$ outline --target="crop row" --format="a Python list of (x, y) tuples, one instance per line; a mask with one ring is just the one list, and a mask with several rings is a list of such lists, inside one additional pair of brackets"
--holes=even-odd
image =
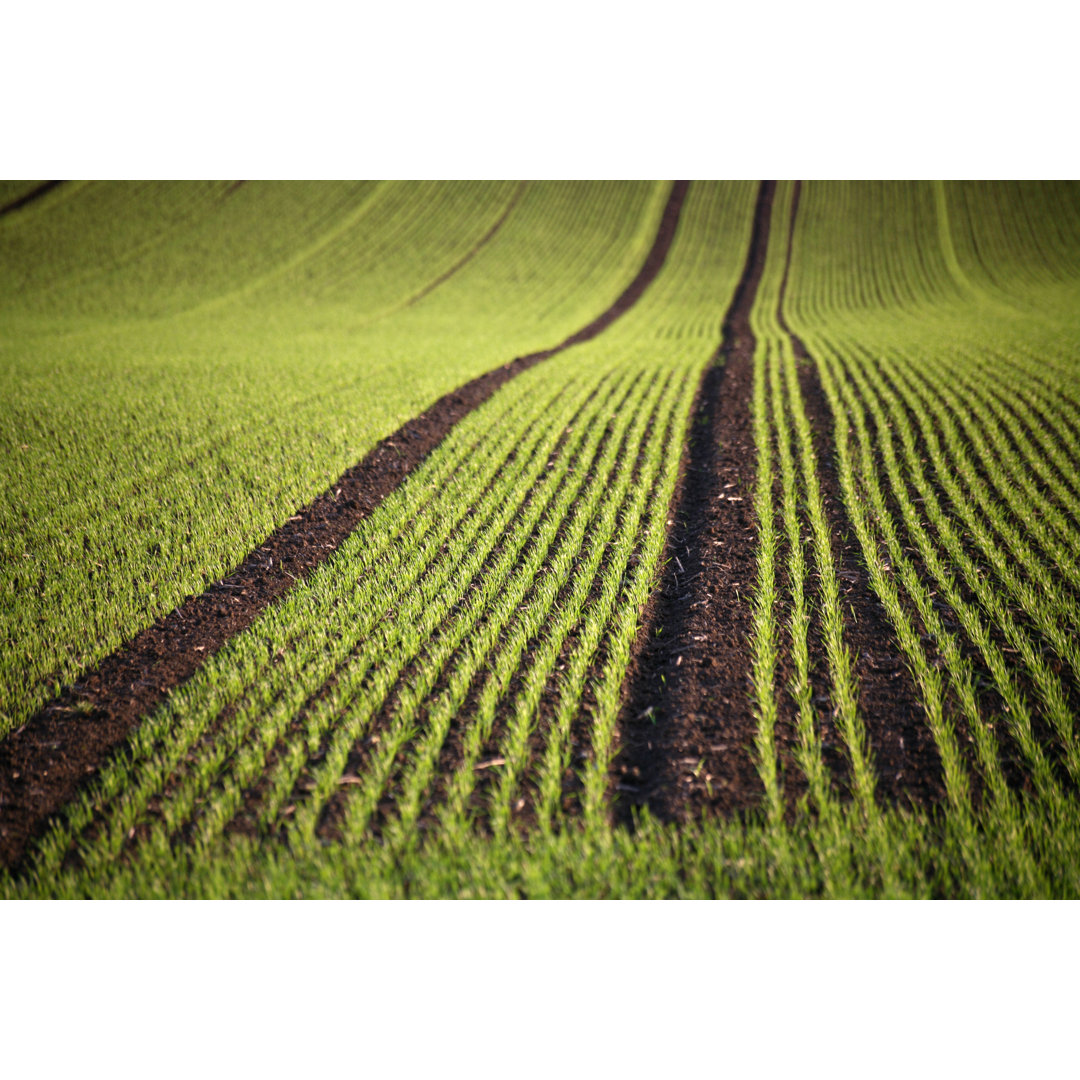
[[(759, 525), (758, 567), (751, 652), (753, 696), (758, 726), (755, 752), (765, 792), (767, 819), (779, 830), (795, 791), (803, 790), (803, 811), (814, 814), (822, 841), (839, 848), (849, 826), (840, 791), (850, 792), (882, 867), (888, 866), (888, 843), (876, 794), (875, 765), (865, 726), (853, 651), (847, 641), (847, 623), (851, 616), (842, 603), (833, 527), (826, 512), (821, 477), (822, 463), (814, 440), (799, 377), (795, 343), (782, 317), (789, 255), (788, 235), (795, 194), (793, 184), (779, 184), (774, 197), (767, 258), (750, 319), (755, 338), (753, 413), (759, 456), (754, 505)], [(777, 740), (779, 718), (790, 708), (794, 727), (793, 759), (799, 775), (782, 775)], [(834, 775), (826, 763), (823, 743), (827, 733), (835, 734), (843, 751), (846, 775)], [(841, 858), (829, 873), (842, 876), (852, 872)], [(785, 657), (791, 677), (782, 683), (779, 674)]]
[[(725, 751), (753, 754), (766, 795), (761, 817), (612, 829), (610, 809), (624, 677), (663, 546), (693, 399), (747, 258), (755, 186), (692, 184), (666, 265), (635, 307), (599, 336), (519, 375), (464, 421), (307, 581), (297, 585), (165, 700), (39, 842), (12, 894), (341, 894), (479, 892), (792, 895), (1076, 895), (1080, 862), (1080, 641), (1080, 377), (1077, 368), (1080, 201), (1068, 185), (778, 184), (774, 193), (765, 266), (749, 317), (755, 340), (751, 410), (757, 446), (757, 575), (746, 677), (757, 720), (756, 745)], [(475, 334), (476, 357), (493, 357), (512, 323), (501, 302), (537, 327), (613, 297), (641, 261), (667, 188), (603, 186), (581, 201), (567, 187), (528, 185), (471, 203), (468, 190), (439, 195), (474, 216), (434, 262), (467, 259), (445, 286), (410, 306), (412, 276), (352, 317), (349, 341), (396, 372), (462, 333)], [(214, 317), (216, 332), (247, 333), (260, 309), (294, 338), (305, 294), (324, 320), (392, 247), (358, 250), (350, 224), (295, 265), (280, 265)], [(871, 608), (889, 629), (871, 650), (887, 657), (904, 715), (878, 715), (861, 616)], [(907, 795), (896, 757), (894, 720), (929, 749)], [(606, 239), (549, 252), (544, 210), (560, 207), (563, 233), (598, 228)], [(423, 208), (408, 204), (396, 244), (423, 241)], [(322, 398), (293, 397), (298, 428), (318, 429)], [(587, 304), (553, 274), (562, 258), (591, 298)], [(513, 204), (501, 228), (474, 252), (469, 247)], [(341, 394), (352, 376), (344, 365), (326, 375)], [(238, 412), (230, 440), (246, 435)]]
[[(598, 185), (575, 201), (572, 186), (538, 184), (527, 187), (500, 231), (461, 271), (421, 301), (367, 327), (359, 326), (363, 308), (318, 299), (282, 305), (272, 287), (305, 272), (302, 264), (223, 304), (160, 319), (129, 319), (105, 272), (100, 294), (81, 284), (74, 296), (97, 295), (117, 310), (86, 325), (30, 315), (32, 305), (2, 316), (5, 364), (0, 379), (2, 463), (0, 615), (0, 732), (19, 724), (54, 691), (150, 622), (221, 575), (389, 432), (459, 384), (524, 352), (555, 344), (603, 310), (635, 274), (654, 235), (668, 185)], [(235, 202), (255, 226), (262, 213), (272, 218), (281, 199), (303, 211), (293, 249), (317, 246), (310, 268), (327, 281), (335, 275), (326, 231), (337, 229), (358, 249), (382, 251), (403, 236), (398, 224), (352, 194), (305, 187), (202, 192), (183, 186), (132, 191), (133, 217), (149, 230), (161, 203), (180, 200), (175, 231), (159, 242), (163, 266), (182, 265), (197, 280), (196, 253), (212, 251), (210, 235), (180, 227), (193, 213), (206, 229)], [(392, 281), (402, 302), (444, 271), (451, 254), (460, 259), (506, 208), (513, 185), (488, 191), (489, 202), (471, 197), (461, 226), (446, 227), (437, 213), (418, 214), (426, 191), (402, 187), (413, 235), (422, 217), (431, 244), (446, 231), (458, 244), (430, 265), (420, 242), (402, 247), (396, 266), (370, 264), (364, 281)], [(61, 251), (93, 246), (94, 222), (117, 219), (125, 189), (93, 185), (50, 198), (0, 222), (4, 235), (34, 234), (45, 267), (56, 236), (68, 238)], [(238, 260), (234, 287), (247, 289), (255, 263)], [(271, 245), (260, 264), (271, 275), (286, 255)], [(138, 259), (127, 287), (138, 297)], [(144, 294), (160, 285), (151, 275)]]
[(558, 832), (569, 812), (602, 830), (607, 822), (609, 776), (623, 676), (661, 546), (689, 409), (704, 365), (711, 357), (748, 240), (750, 185), (703, 186), (692, 193), (666, 266), (635, 309), (603, 335), (521, 375), (455, 428), (441, 447), (351, 535), (326, 565), (219, 652), (138, 729), (128, 748), (69, 809), (38, 850), (35, 873), (48, 881), (74, 853), (83, 874), (100, 877), (119, 859), (149, 865), (184, 843), (206, 857), (238, 835), (299, 847), (321, 838), (355, 846), (374, 832), (396, 846), (413, 845), (426, 829), (463, 840), (478, 828), (503, 836), (520, 821)]
[[(834, 417), (833, 435), (847, 515), (858, 539), (874, 590), (888, 614), (922, 703), (940, 758), (959, 850), (974, 850), (976, 817), (1034, 889), (1043, 886), (1032, 851), (1046, 852), (1057, 842), (1045, 832), (1031, 836), (1026, 823), (1032, 798), (1062, 829), (1076, 818), (1078, 665), (1076, 552), (1080, 529), (1075, 498), (1078, 455), (1075, 384), (1067, 375), (1076, 319), (1056, 313), (1052, 298), (1032, 313), (1032, 286), (1047, 280), (1008, 271), (1010, 264), (1055, 267), (1040, 254), (1048, 228), (1026, 230), (1031, 251), (1002, 250), (995, 261), (997, 285), (968, 260), (975, 244), (955, 221), (875, 240), (868, 232), (831, 238), (837, 263), (861, 266), (879, 297), (892, 298), (873, 307), (863, 295), (838, 290), (830, 300), (820, 277), (800, 264), (798, 254), (822, 244), (811, 216), (798, 229), (790, 291), (790, 322), (809, 347)], [(858, 199), (858, 192), (817, 191), (819, 219), (840, 220), (838, 207), (823, 205), (827, 197)], [(906, 280), (922, 287), (907, 305), (894, 302)], [(945, 215), (949, 202), (940, 194), (921, 208)], [(1007, 298), (999, 288), (1006, 281), (1019, 292)], [(903, 213), (889, 209), (889, 221), (903, 220)], [(947, 236), (935, 249), (927, 238)]]

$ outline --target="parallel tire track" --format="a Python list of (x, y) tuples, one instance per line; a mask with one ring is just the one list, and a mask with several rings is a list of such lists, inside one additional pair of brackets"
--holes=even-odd
[(777, 313), (778, 323), (791, 340), (799, 366), (800, 389), (816, 447), (824, 506), (833, 539), (835, 560), (844, 583), (842, 601), (852, 617), (845, 624), (845, 639), (854, 653), (859, 689), (859, 707), (873, 751), (878, 790), (891, 802), (933, 802), (945, 797), (940, 758), (897, 641), (857, 550), (851, 522), (845, 507), (830, 441), (835, 422), (817, 376), (817, 368), (804, 342), (791, 330), (785, 318), (784, 308), (801, 187), (798, 181), (794, 187), (784, 272)]
[(629, 824), (634, 807), (645, 806), (660, 819), (680, 818), (700, 804), (729, 812), (759, 806), (763, 792), (750, 753), (756, 727), (748, 697), (750, 614), (746, 601), (755, 577), (753, 539), (756, 533), (752, 504), (756, 454), (751, 412), (754, 342), (748, 319), (764, 268), (775, 182), (767, 181), (760, 185), (746, 263), (723, 326), (721, 346), (705, 370), (692, 413), (689, 437), (668, 519), (670, 532), (661, 561), (662, 576), (647, 609), (634, 647), (618, 726), (620, 746), (616, 767), (616, 816)]

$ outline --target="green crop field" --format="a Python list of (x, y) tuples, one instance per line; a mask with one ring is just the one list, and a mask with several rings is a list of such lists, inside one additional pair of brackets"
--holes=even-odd
[[(0, 400), (2, 404), (2, 676), (0, 732), (19, 725), (61, 684), (100, 659), (141, 627), (221, 575), (382, 437), (465, 380), (533, 349), (555, 344), (610, 303), (634, 273), (654, 233), (667, 185), (602, 185), (583, 190), (570, 185), (245, 185), (241, 187), (151, 184), (63, 187), (3, 221), (0, 254)], [(514, 214), (474, 259), (468, 258), (514, 198)], [(460, 271), (427, 296), (424, 290), (465, 259)]]
[[(62, 183), (25, 202), (34, 183), (4, 182), (0, 218), (0, 767), (0, 840), (7, 806), (46, 806), (48, 753), (81, 761), (112, 705), (83, 685), (138, 633), (220, 580), (389, 435), (456, 387), (529, 353), (554, 348), (607, 312), (608, 322), (511, 378), (463, 417), (324, 559), (176, 682), (147, 670), (157, 701), (123, 737), (85, 757), (85, 778), (34, 817), (0, 881), (4, 897), (140, 896), (919, 897), (925, 896), (1080, 896), (1080, 185), (791, 182), (659, 183)], [(729, 482), (701, 463), (747, 438)], [(631, 746), (644, 776), (626, 774)]]

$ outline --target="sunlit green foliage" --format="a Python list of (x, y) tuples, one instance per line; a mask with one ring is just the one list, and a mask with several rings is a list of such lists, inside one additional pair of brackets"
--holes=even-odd
[(785, 309), (790, 325), (807, 345), (834, 415), (833, 438), (845, 504), (875, 591), (887, 611), (938, 749), (947, 793), (947, 814), (972, 891), (993, 890), (1002, 866), (1011, 867), (1020, 890), (1080, 890), (1078, 771), (1080, 753), (1075, 728), (1080, 672), (1076, 557), (1080, 550), (1077, 351), (1080, 346), (1080, 201), (1075, 185), (806, 185), (800, 202)]
[[(692, 400), (747, 256), (755, 185), (692, 185), (667, 265), (636, 307), (599, 337), (522, 374), (466, 419), (313, 577), (269, 609), (149, 716), (125, 749), (62, 814), (6, 895), (465, 896), (1075, 896), (1080, 894), (1080, 756), (1074, 724), (1080, 692), (1080, 197), (1070, 185), (806, 184), (787, 249), (794, 185), (777, 187), (765, 272), (753, 307), (758, 559), (746, 686), (759, 718), (755, 754), (766, 798), (747, 819), (617, 828), (610, 821), (615, 726), (631, 643), (657, 567)], [(73, 436), (41, 459), (101, 518), (109, 544), (132, 529), (130, 508), (196, 476), (200, 460), (226, 460), (243, 481), (215, 479), (226, 515), (204, 494), (133, 529), (172, 535), (189, 519), (235, 555), (388, 430), (452, 383), (577, 328), (633, 275), (654, 233), (667, 186), (595, 189), (588, 211), (564, 189), (498, 185), (452, 193), (369, 187), (327, 189), (325, 217), (274, 192), (293, 223), (257, 242), (235, 235), (239, 280), (187, 278), (201, 250), (189, 225), (246, 189), (191, 188), (177, 214), (175, 255), (146, 263), (154, 294), (141, 296), (129, 256), (142, 240), (108, 237), (116, 267), (67, 310), (44, 287), (9, 316), (13, 416), (32, 426), (37, 392), (51, 417), (96, 416), (85, 451)], [(901, 654), (942, 765), (944, 803), (916, 809), (887, 805), (861, 691), (822, 476), (835, 467), (849, 528)], [(425, 274), (391, 230), (366, 263), (354, 241), (382, 198), (424, 244), (424, 204), (458, 225)], [(64, 605), (55, 591), (19, 644), (73, 636), (99, 600)], [(58, 561), (40, 580), (65, 589), (65, 509), (40, 495), (38, 506)], [(818, 379), (834, 418), (827, 447), (814, 439), (799, 373)], [(211, 426), (192, 386), (212, 386), (215, 362), (228, 372), (228, 427)], [(519, 199), (485, 252), (418, 304), (406, 305), (467, 251)], [(85, 659), (148, 608), (130, 600), (79, 642)], [(162, 455), (196, 417), (219, 457)], [(774, 736), (780, 714), (795, 717), (797, 779), (781, 769)], [(95, 191), (58, 191), (34, 206), (41, 230)], [(137, 389), (137, 408), (83, 380), (108, 369)], [(26, 499), (38, 474), (13, 446), (3, 460)], [(829, 725), (843, 738), (844, 776), (831, 774), (821, 737)], [(142, 552), (103, 579), (113, 591), (153, 562)], [(47, 385), (51, 363), (80, 404), (69, 412)], [(171, 378), (180, 381), (170, 412), (147, 418)], [(82, 256), (68, 252), (54, 271), (82, 283)], [(105, 398), (128, 434), (111, 450)], [(147, 423), (146, 478), (131, 468)], [(153, 565), (163, 586), (189, 560)], [(228, 561), (205, 541), (203, 573)], [(317, 453), (309, 445), (320, 424), (336, 433)], [(111, 482), (112, 504), (90, 495)]]
[[(330, 561), (212, 659), (141, 727), (129, 748), (68, 811), (40, 848), (34, 871), (41, 881), (53, 880), (74, 848), (87, 878), (106, 878), (117, 862), (163, 860), (181, 837), (207, 860), (234, 841), (237, 829), (269, 845), (308, 846), (325, 834), (327, 806), (335, 805), (334, 834), (345, 847), (367, 844), (376, 818), (381, 842), (409, 850), (422, 840), (421, 819), (447, 840), (467, 843), (477, 829), (508, 837), (526, 812), (542, 836), (561, 832), (581, 817), (587, 830), (607, 834), (609, 775), (623, 674), (660, 551), (689, 409), (704, 366), (713, 354), (748, 243), (753, 184), (695, 187), (666, 267), (638, 305), (603, 335), (523, 374), (456, 427), (443, 445), (351, 536)], [(557, 690), (552, 716), (540, 715), (540, 697), (548, 685)], [(439, 763), (450, 734), (460, 744), (460, 760)], [(433, 798), (432, 777), (443, 779), (443, 798)], [(563, 787), (580, 772), (580, 787)]]
[(607, 307), (635, 274), (654, 236), (669, 184), (396, 184), (70, 185), (0, 221), (0, 735), (23, 721), (52, 691), (224, 573), (377, 442), (453, 387), (522, 353), (556, 344)]

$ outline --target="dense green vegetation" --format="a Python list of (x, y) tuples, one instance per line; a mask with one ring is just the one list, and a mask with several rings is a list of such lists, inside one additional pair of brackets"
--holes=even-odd
[[(747, 259), (756, 184), (692, 184), (668, 261), (637, 306), (602, 334), (518, 376), (467, 418), (307, 582), (296, 587), (178, 688), (55, 823), (7, 895), (392, 896), (1074, 896), (1080, 893), (1080, 756), (1075, 725), (1080, 689), (1080, 304), (1080, 197), (1073, 185), (779, 184), (764, 269), (752, 311), (757, 543), (746, 685), (759, 726), (752, 753), (765, 791), (759, 815), (626, 829), (610, 821), (615, 730), (631, 645), (659, 562), (693, 399)], [(393, 426), (457, 383), (531, 348), (556, 343), (604, 307), (634, 274), (654, 233), (668, 185), (498, 185), (289, 187), (61, 188), (0, 227), (14, 230), (0, 319), (3, 359), (4, 711), (10, 728), (46, 696), (49, 679), (71, 675), (229, 565)], [(915, 808), (885, 799), (843, 593), (838, 531), (823, 490), (833, 474), (860, 560), (890, 628), (941, 767), (943, 802)], [(823, 437), (812, 426), (805, 386), (820, 385), (833, 424)], [(794, 717), (794, 768), (785, 768), (776, 741), (784, 716)], [(219, 232), (230, 260), (200, 271)], [(74, 228), (87, 240), (77, 251), (58, 242)]]
[[(875, 592), (886, 611), (914, 682), (940, 759), (947, 797), (947, 852), (961, 866), (970, 889), (994, 891), (1005, 878), (1019, 891), (1075, 893), (1080, 885), (1080, 806), (1076, 801), (1077, 745), (1074, 723), (1078, 686), (1076, 555), (1078, 547), (1075, 353), (1080, 333), (1076, 289), (1080, 266), (1080, 221), (1075, 190), (1065, 185), (806, 185), (796, 224), (791, 279), (785, 306), (791, 327), (807, 346), (834, 417), (833, 445), (847, 511)], [(838, 636), (829, 653), (834, 707), (840, 715), (868, 830), (879, 815), (865, 746)], [(820, 604), (826, 636), (842, 624), (824, 545), (819, 545)], [(796, 428), (801, 410), (790, 353), (784, 358)], [(820, 782), (820, 752), (810, 741), (806, 753), (812, 787)], [(814, 465), (810, 462), (803, 487), (814, 519)], [(805, 680), (799, 680), (800, 710), (810, 713)]]
[[(106, 771), (45, 842), (35, 873), (52, 880), (72, 846), (80, 848), (85, 874), (103, 880), (117, 856), (134, 847), (140, 863), (156, 874), (178, 835), (188, 836), (202, 860), (234, 842), (236, 831), (297, 847), (318, 842), (321, 816), (334, 801), (338, 834), (348, 847), (370, 841), (375, 818), (382, 842), (409, 849), (420, 840), (420, 817), (436, 822), (441, 837), (465, 844), (477, 825), (506, 837), (523, 811), (546, 837), (580, 815), (589, 829), (606, 830), (608, 775), (623, 672), (661, 547), (689, 406), (744, 260), (754, 185), (695, 187), (667, 266), (639, 304), (604, 335), (523, 374), (459, 425), (433, 456), (352, 535), (325, 567), (214, 658), (141, 729), (128, 755)], [(559, 665), (556, 711), (539, 730), (538, 698)], [(453, 726), (461, 761), (440, 771), (440, 751)], [(582, 790), (564, 798), (564, 780), (586, 758)], [(355, 745), (368, 745), (363, 769), (346, 768)], [(572, 730), (588, 693), (590, 730)], [(430, 797), (433, 777), (443, 784), (442, 799)]]
[[(608, 306), (636, 272), (654, 235), (668, 184), (259, 185), (77, 185), (62, 187), (0, 223), (0, 734), (21, 723), (52, 691), (236, 564), (299, 507), (325, 488), (381, 438), (460, 383), (522, 353), (556, 344)], [(513, 201), (512, 210), (495, 236), (475, 250)], [(460, 264), (460, 270), (431, 292), (428, 287)]]

